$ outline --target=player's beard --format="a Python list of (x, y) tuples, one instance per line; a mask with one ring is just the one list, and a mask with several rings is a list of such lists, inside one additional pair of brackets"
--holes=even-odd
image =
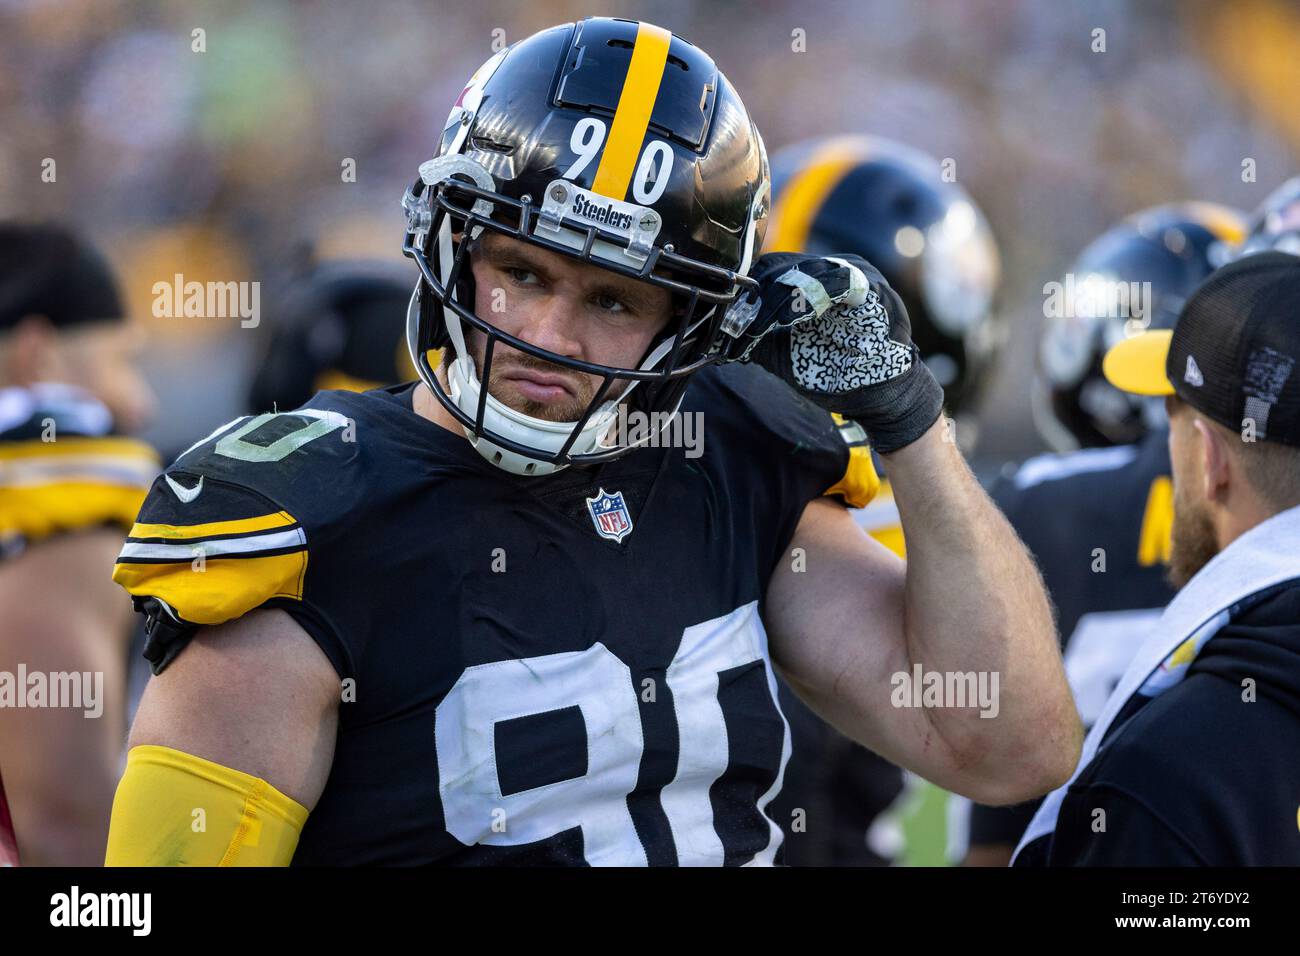
[(1175, 497), (1170, 560), (1170, 565), (1167, 576), (1174, 588), (1181, 588), (1220, 551), (1208, 509), (1202, 504), (1192, 502), (1176, 492)]
[[(499, 346), (495, 353), (488, 385), (489, 394), (516, 411), (528, 416), (552, 422), (569, 422), (578, 420), (589, 406), (598, 386), (593, 376), (568, 370), (539, 358)], [(576, 394), (568, 394), (565, 398), (547, 402), (537, 401), (521, 395), (507, 376), (521, 370), (531, 370), (543, 373), (564, 375), (566, 383)], [(481, 360), (478, 364), (481, 374)]]

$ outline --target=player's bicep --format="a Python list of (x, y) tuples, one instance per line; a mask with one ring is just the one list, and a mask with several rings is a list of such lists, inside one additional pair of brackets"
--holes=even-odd
[(773, 659), (801, 698), (842, 731), (889, 758), (898, 760), (890, 724), (899, 718), (890, 704), (890, 675), (908, 667), (902, 624), (905, 564), (862, 531), (842, 506), (822, 498), (807, 505), (791, 544), (790, 560), (780, 562), (769, 584), (765, 619), (771, 636)]
[(340, 692), (339, 675), (314, 640), (285, 611), (260, 610), (220, 626), (199, 629), (189, 646), (163, 673), (149, 680), (131, 730), (129, 746), (161, 746), (264, 780), (310, 811), (324, 788), (333, 757)]

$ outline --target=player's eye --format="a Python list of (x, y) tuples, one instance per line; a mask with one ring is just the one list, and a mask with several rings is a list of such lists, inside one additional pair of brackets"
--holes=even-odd
[(619, 313), (628, 311), (627, 306), (619, 299), (611, 295), (602, 293), (595, 296), (593, 301), (596, 306), (602, 310), (615, 313)]
[(516, 267), (506, 267), (505, 271), (513, 281), (520, 285), (533, 285), (537, 280), (536, 273), (524, 268)]

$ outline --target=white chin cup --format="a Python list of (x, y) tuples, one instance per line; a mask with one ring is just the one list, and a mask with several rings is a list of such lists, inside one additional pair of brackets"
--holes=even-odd
[[(483, 422), (484, 430), (539, 450), (555, 453), (563, 447), (576, 425), (577, 421), (555, 422), (524, 415), (501, 402), (488, 392), (486, 399)], [(466, 436), (479, 453), (491, 463), (510, 473), (534, 476), (547, 475), (563, 469), (566, 465), (538, 460), (503, 448), (486, 437), (476, 437), (471, 428), (465, 427)], [(476, 417), (481, 385), (471, 358), (458, 357), (446, 366), (448, 389), (457, 407), (471, 417)], [(588, 454), (602, 449), (601, 439), (615, 422), (617, 402), (607, 400), (590, 418), (570, 448), (570, 455)]]

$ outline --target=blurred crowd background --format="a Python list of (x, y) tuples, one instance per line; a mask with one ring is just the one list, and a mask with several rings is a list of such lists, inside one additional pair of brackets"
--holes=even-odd
[[(543, 27), (595, 13), (653, 20), (709, 50), (740, 92), (773, 151), (800, 138), (843, 132), (885, 134), (955, 161), (957, 178), (985, 209), (1001, 247), (1005, 276), (1001, 304), (1013, 331), (985, 405), (978, 456), (983, 460), (1020, 458), (1042, 447), (1029, 419), (1028, 393), (1044, 292), (1086, 242), (1121, 215), (1158, 202), (1198, 197), (1249, 209), (1300, 166), (1300, 6), (1280, 0), (1106, 0), (1082, 5), (1033, 0), (855, 0), (851, 2), (699, 0), (632, 2), (381, 0), (365, 3), (247, 0), (0, 0), (0, 216), (59, 219), (85, 229), (119, 267), (133, 313), (152, 333), (146, 368), (162, 398), (161, 412), (147, 435), (166, 455), (243, 411), (245, 388), (274, 322), (277, 292), (308, 255), (401, 259), (401, 193), (433, 150), (449, 108), (472, 71), (496, 49)], [(242, 328), (238, 319), (153, 318), (151, 286), (180, 272), (187, 280), (260, 281), (263, 319), (257, 328)], [(55, 182), (42, 181), (42, 163), (53, 158)], [(355, 182), (345, 181), (343, 164), (355, 160)]]

